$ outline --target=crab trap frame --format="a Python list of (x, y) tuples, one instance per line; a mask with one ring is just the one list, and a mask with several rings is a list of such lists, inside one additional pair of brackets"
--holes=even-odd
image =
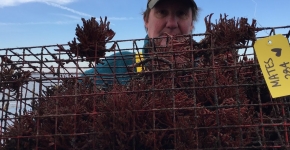
[[(0, 131), (1, 149), (36, 149), (40, 150), (51, 149), (59, 150), (76, 149), (241, 149), (289, 149), (290, 107), (289, 97), (272, 98), (266, 84), (253, 48), (255, 41), (266, 36), (256, 37), (260, 33), (268, 33), (267, 37), (279, 32), (289, 39), (290, 26), (263, 28), (255, 28), (255, 22), (246, 25), (246, 20), (242, 19), (238, 22), (221, 20), (220, 24), (207, 26), (207, 32), (203, 34), (193, 34), (176, 37), (166, 34), (163, 38), (149, 39), (140, 39), (117, 41), (106, 41), (106, 46), (110, 45), (110, 49), (102, 47), (104, 51), (100, 52), (101, 48), (82, 48), (71, 44), (0, 49), (1, 59), (0, 69), (1, 73), (0, 84), (1, 108)], [(192, 39), (202, 39), (199, 43)]]

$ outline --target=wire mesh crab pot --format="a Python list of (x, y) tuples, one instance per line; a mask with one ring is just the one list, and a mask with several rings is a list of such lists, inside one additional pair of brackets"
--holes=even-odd
[[(119, 41), (109, 41), (105, 44), (113, 46), (105, 51), (110, 57), (100, 56), (101, 52), (94, 55), (83, 57), (81, 53), (97, 50), (76, 48), (72, 51), (72, 45), (50, 45), (46, 46), (0, 49), (1, 57), (1, 76), (0, 80), (1, 112), (1, 149), (36, 149), (40, 150), (51, 149), (61, 150), (74, 149), (289, 149), (289, 97), (284, 97), (273, 99), (269, 92), (253, 49), (253, 42), (262, 37), (256, 37), (257, 33), (268, 31), (271, 35), (277, 32), (285, 32), (284, 36), (288, 38), (290, 26), (267, 28), (255, 28), (254, 24), (246, 26), (239, 26), (239, 36), (232, 36), (211, 33), (174, 37), (167, 34), (164, 38), (151, 39), (139, 39)], [(99, 69), (108, 69), (111, 73), (99, 73)], [(147, 44), (143, 47), (137, 47), (145, 40)], [(204, 38), (199, 42), (195, 42), (194, 38)], [(113, 60), (108, 66), (101, 64)], [(121, 67), (127, 71), (118, 71)], [(207, 31), (214, 31), (208, 27)], [(228, 34), (233, 35), (226, 29)]]

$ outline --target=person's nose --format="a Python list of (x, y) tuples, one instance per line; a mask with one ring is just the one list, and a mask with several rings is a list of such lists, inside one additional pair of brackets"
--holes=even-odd
[(174, 15), (172, 14), (168, 16), (166, 27), (172, 30), (173, 29), (177, 28), (178, 26), (178, 18)]

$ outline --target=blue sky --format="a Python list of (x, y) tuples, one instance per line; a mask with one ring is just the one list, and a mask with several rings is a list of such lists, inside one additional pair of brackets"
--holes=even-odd
[[(72, 40), (75, 36), (75, 29), (77, 24), (82, 25), (81, 18), (88, 19), (93, 16), (98, 18), (107, 16), (111, 23), (111, 27), (116, 33), (114, 40), (118, 40), (140, 38), (144, 38), (146, 34), (143, 23), (142, 17), (141, 13), (145, 10), (147, 0), (0, 0), (0, 48), (7, 48), (32, 46), (64, 44)], [(290, 25), (289, 7), (290, 5), (290, 0), (196, 0), (197, 5), (201, 8), (199, 19), (196, 23), (194, 33), (204, 33), (205, 29), (204, 22), (204, 16), (214, 13), (213, 19), (217, 19), (221, 13), (229, 14), (229, 18), (236, 17), (247, 17), (251, 21), (254, 17), (258, 22), (258, 26), (264, 27), (273, 26), (279, 26)]]

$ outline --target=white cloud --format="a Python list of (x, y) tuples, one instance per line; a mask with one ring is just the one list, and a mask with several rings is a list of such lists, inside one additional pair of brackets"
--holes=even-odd
[(77, 21), (75, 20), (71, 20), (73, 21), (59, 21), (49, 22), (51, 21), (43, 22), (29, 22), (17, 23), (1, 22), (0, 21), (0, 26), (4, 26), (17, 25), (41, 25), (50, 24), (59, 25), (66, 24), (77, 23)]
[(50, 6), (56, 7), (61, 9), (69, 11), (73, 13), (81, 16), (91, 17), (93, 16), (82, 12), (79, 12), (79, 11), (63, 6), (62, 6), (56, 3), (49, 2), (45, 1), (47, 2), (43, 2)]
[[(65, 10), (70, 12), (76, 15), (78, 15), (84, 17), (95, 17), (89, 14), (72, 9), (61, 5), (61, 4), (65, 4), (70, 3), (75, 1), (77, 0), (1, 0), (0, 7), (11, 6), (13, 6), (25, 3), (34, 2), (39, 2), (44, 3), (50, 6)], [(108, 17), (108, 20), (129, 20), (134, 19), (131, 17)], [(67, 17), (74, 19), (81, 19), (81, 17), (70, 15), (61, 15)], [(36, 22), (38, 23), (24, 23), (27, 24), (52, 24), (50, 23), (46, 23), (40, 22), (41, 23)], [(0, 21), (0, 25), (6, 25), (11, 23), (9, 23), (1, 23)], [(99, 20), (99, 17), (96, 17), (97, 20)], [(13, 24), (15, 25), (15, 23), (12, 23)], [(53, 24), (55, 23), (51, 23)]]
[[(67, 17), (72, 19), (73, 20), (63, 21), (52, 21), (36, 22), (24, 22), (18, 23), (4, 22), (0, 22), (0, 26), (4, 26), (17, 25), (43, 25), (48, 24), (57, 25), (70, 24), (74, 23), (74, 24), (78, 23), (81, 24), (80, 21), (81, 23), (81, 18), (77, 16), (61, 14), (57, 14), (59, 15)], [(128, 20), (133, 19), (135, 18), (129, 17), (130, 18), (126, 17), (108, 17), (107, 21), (118, 20)], [(101, 19), (97, 18), (95, 19), (98, 21)], [(110, 25), (114, 25), (116, 24), (110, 23)], [(102, 19), (104, 19), (103, 17)]]
[(56, 15), (63, 16), (69, 18), (77, 20), (81, 20), (81, 17), (73, 15), (61, 14), (53, 14)]
[[(118, 21), (129, 20), (135, 19), (132, 17), (107, 17), (107, 20), (110, 21), (114, 20)], [(82, 17), (75, 15), (61, 14), (51, 13), (54, 15), (62, 16), (73, 19), (80, 21), (81, 21), (81, 19)], [(99, 17), (95, 17), (97, 21), (100, 21), (100, 15)], [(101, 15), (102, 19), (104, 19), (103, 15), (102, 17)]]
[(135, 19), (133, 17), (108, 17), (108, 20), (128, 20)]
[(0, 7), (14, 6), (19, 5), (24, 3), (35, 2), (45, 2), (50, 3), (63, 4), (67, 4), (72, 2), (76, 0), (1, 0), (0, 5)]

